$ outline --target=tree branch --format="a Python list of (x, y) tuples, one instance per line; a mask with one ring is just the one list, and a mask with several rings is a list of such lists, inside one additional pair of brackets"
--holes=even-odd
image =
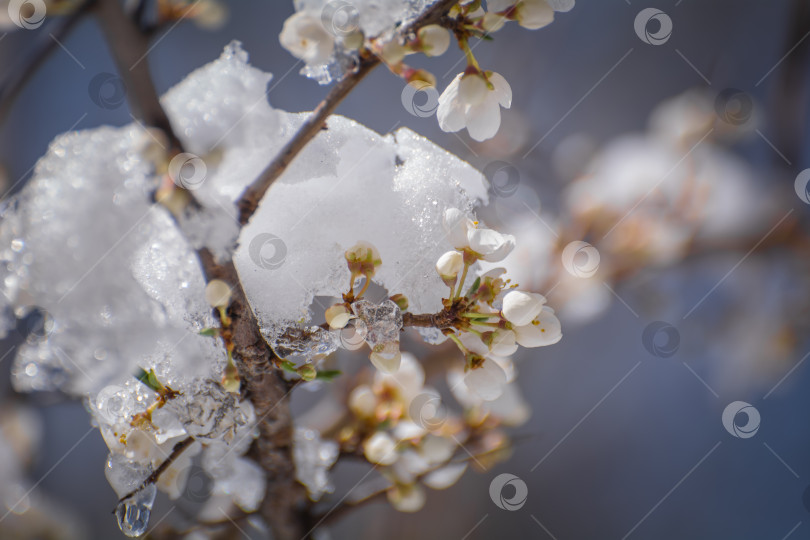
[[(262, 198), (274, 181), (281, 175), (309, 141), (315, 137), (324, 126), (327, 119), (343, 100), (381, 61), (378, 57), (367, 53), (361, 57), (358, 67), (351, 73), (346, 75), (329, 93), (325, 99), (321, 101), (291, 140), (285, 145), (274, 159), (244, 192), (237, 203), (240, 224), (246, 224), (258, 206)], [(423, 12), (416, 20), (401, 31), (401, 35), (407, 35), (425, 26), (439, 22), (459, 0), (439, 0)]]
[(304, 535), (305, 520), (301, 512), (307, 500), (304, 489), (295, 478), (295, 469), (292, 454), (293, 425), (287, 397), (291, 389), (283, 377), (281, 370), (274, 368), (275, 355), (261, 334), (258, 323), (250, 307), (233, 263), (217, 264), (212, 254), (207, 249), (198, 251), (207, 282), (218, 278), (233, 286), (232, 297), (228, 312), (231, 322), (234, 356), (246, 396), (252, 401), (258, 421), (259, 436), (255, 441), (248, 454), (263, 468), (267, 477), (266, 491), (260, 512), (278, 540), (300, 540)]
[[(306, 500), (304, 489), (295, 479), (292, 451), (292, 421), (287, 396), (289, 389), (279, 370), (273, 369), (274, 354), (260, 333), (258, 323), (250, 307), (233, 263), (218, 264), (208, 249), (201, 249), (198, 254), (206, 280), (221, 279), (232, 286), (233, 294), (228, 312), (231, 319), (235, 360), (243, 383), (242, 389), (253, 404), (258, 421), (259, 436), (249, 453), (267, 474), (267, 487), (261, 510), (262, 515), (278, 540), (298, 540), (303, 536), (304, 527), (300, 512)], [(146, 59), (148, 40), (124, 12), (117, 0), (98, 0), (99, 4), (97, 13), (120, 74), (125, 81), (131, 105), (146, 125), (162, 129), (171, 142), (172, 150), (181, 151), (182, 145), (175, 135), (167, 116), (161, 105), (150, 76)], [(153, 482), (172, 463), (168, 459), (151, 477)]]
[(109, 45), (120, 76), (124, 81), (130, 106), (134, 115), (147, 125), (161, 130), (167, 135), (172, 150), (178, 152), (182, 151), (182, 146), (173, 129), (167, 115), (162, 107), (149, 70), (148, 59), (148, 38), (142, 34), (135, 22), (126, 14), (120, 0), (96, 0), (96, 13), (102, 30)]

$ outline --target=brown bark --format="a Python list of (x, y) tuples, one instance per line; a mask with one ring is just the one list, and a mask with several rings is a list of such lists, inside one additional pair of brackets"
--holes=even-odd
[(147, 59), (149, 48), (148, 39), (124, 11), (120, 0), (96, 0), (94, 5), (101, 27), (112, 53), (119, 75), (124, 81), (128, 99), (133, 115), (141, 120), (145, 125), (157, 128), (165, 133), (173, 150), (180, 152), (181, 145), (174, 132), (168, 117), (160, 104), (158, 96), (152, 80)]
[(293, 426), (287, 396), (293, 386), (283, 379), (281, 371), (274, 366), (275, 355), (260, 333), (258, 323), (246, 298), (233, 263), (217, 264), (207, 250), (201, 250), (200, 255), (207, 280), (220, 279), (233, 286), (233, 294), (228, 311), (231, 321), (234, 356), (242, 382), (242, 390), (254, 406), (258, 422), (259, 435), (248, 454), (265, 470), (267, 478), (267, 488), (260, 512), (277, 540), (300, 540), (306, 533), (305, 507), (308, 500), (303, 487), (296, 482), (292, 451)]

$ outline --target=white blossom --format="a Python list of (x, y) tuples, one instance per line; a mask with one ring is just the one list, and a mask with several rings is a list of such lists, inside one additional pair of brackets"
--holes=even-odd
[(392, 487), (387, 493), (388, 499), (394, 508), (402, 512), (415, 512), (419, 510), (424, 506), (426, 497), (423, 488), (417, 484), (397, 486)]
[(493, 401), (502, 395), (503, 389), (507, 382), (507, 377), (505, 372), (495, 360), (489, 357), (484, 359), (480, 367), (468, 371), (464, 377), (464, 381), (468, 388), (477, 395), (484, 401)]
[(390, 465), (397, 461), (398, 455), (396, 449), (396, 442), (391, 436), (384, 432), (377, 432), (364, 442), (363, 447), (364, 455), (369, 462), (382, 465)]
[(373, 417), (377, 403), (377, 399), (372, 389), (367, 385), (359, 385), (353, 389), (349, 396), (348, 403), (349, 407), (354, 414), (362, 418), (369, 418)]
[(279, 38), (282, 46), (294, 56), (312, 65), (321, 64), (327, 61), (333, 53), (335, 41), (334, 36), (325, 29), (319, 17), (315, 14), (305, 11), (294, 13), (285, 21)]
[(376, 346), (372, 351), (369, 358), (373, 365), (380, 371), (384, 373), (396, 373), (400, 367), (402, 357), (399, 348), (399, 344), (395, 342), (391, 342)]
[(491, 138), (497, 133), (500, 125), (500, 107), (511, 108), (512, 92), (507, 81), (499, 73), (489, 72), (485, 79), (482, 73), (469, 74), (461, 73), (456, 76), (439, 98), (437, 116), (441, 129), (448, 132), (457, 132), (466, 127), (473, 140), (481, 141)]
[(513, 235), (506, 235), (490, 229), (480, 228), (461, 211), (455, 208), (445, 210), (443, 224), (449, 240), (459, 250), (469, 249), (487, 262), (497, 262), (505, 258), (514, 248), (515, 243)]
[(502, 313), (506, 320), (517, 326), (523, 326), (530, 323), (541, 311), (542, 307), (546, 302), (546, 298), (542, 294), (513, 290), (506, 294), (503, 300)]

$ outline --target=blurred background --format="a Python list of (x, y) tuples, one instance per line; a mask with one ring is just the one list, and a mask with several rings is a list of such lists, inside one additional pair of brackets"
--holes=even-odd
[[(430, 491), (427, 506), (416, 515), (398, 513), (383, 501), (349, 514), (330, 530), (334, 538), (657, 538), (809, 538), (810, 530), (810, 392), (808, 320), (808, 198), (803, 170), (810, 166), (807, 137), (810, 60), (810, 6), (805, 0), (661, 0), (577, 0), (576, 7), (539, 32), (509, 26), (473, 50), (483, 67), (498, 71), (512, 84), (513, 106), (504, 113), (499, 136), (483, 144), (439, 129), (435, 116), (418, 117), (402, 106), (403, 81), (384, 69), (375, 70), (337, 110), (381, 133), (406, 125), (486, 172), (494, 186), (490, 205), (480, 211), (487, 223), (526, 239), (521, 283), (544, 293), (561, 315), (564, 338), (558, 345), (519, 352), (520, 386), (533, 412), (528, 422), (515, 430), (514, 456), (489, 471), (470, 473), (448, 491)], [(89, 538), (121, 538), (111, 513), (116, 497), (102, 473), (107, 448), (81, 403), (55, 394), (14, 394), (9, 376), (13, 351), (35, 323), (23, 321), (0, 345), (0, 430), (20, 443), (27, 469), (2, 474), (24, 475), (35, 488), (29, 511), (86, 530)], [(26, 84), (0, 129), (0, 161), (5, 170), (4, 198), (19, 191), (57, 133), (132, 122), (126, 102), (97, 104), (90, 81), (116, 69), (94, 20), (86, 17), (64, 38)], [(218, 57), (230, 40), (241, 40), (254, 66), (274, 74), (267, 96), (272, 106), (290, 111), (310, 111), (330, 89), (299, 75), (300, 64), (279, 45), (277, 36), (294, 7), (287, 1), (232, 0), (225, 23), (213, 31), (185, 21), (154, 37), (148, 59), (156, 86), (162, 94), (196, 68)], [(10, 32), (0, 40), (2, 74), (18, 71), (42, 41), (51, 40), (47, 24), (35, 32)], [(559, 248), (574, 240), (586, 240), (600, 253), (599, 273), (581, 282), (560, 260)], [(505, 471), (527, 483), (527, 503), (517, 511), (502, 510), (489, 498), (490, 481)], [(454, 50), (424, 63), (437, 77), (440, 90), (461, 70), (461, 52)], [(352, 487), (362, 472), (354, 465), (337, 467), (335, 500)], [(165, 499), (159, 499), (152, 522), (171, 511)], [(0, 519), (0, 538), (28, 537), (5, 527)], [(644, 8), (656, 8), (654, 20), (636, 21)], [(0, 503), (0, 516), (17, 500)]]

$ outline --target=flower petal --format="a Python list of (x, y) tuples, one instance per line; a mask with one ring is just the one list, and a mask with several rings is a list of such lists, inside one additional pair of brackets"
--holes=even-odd
[(506, 294), (503, 300), (502, 313), (506, 320), (517, 326), (523, 326), (527, 325), (536, 317), (540, 314), (543, 306), (546, 302), (546, 298), (542, 294), (513, 290)]
[(499, 105), (507, 109), (511, 107), (512, 97), (512, 91), (511, 87), (504, 77), (498, 73), (492, 72), (489, 76), (489, 80), (494, 87), (493, 91)]
[(481, 367), (468, 371), (464, 378), (465, 383), (469, 389), (480, 397), (483, 401), (492, 401), (498, 398), (502, 394), (504, 385), (506, 384), (506, 375), (502, 368), (494, 361), (490, 359), (485, 359)]
[(482, 228), (480, 229), (469, 229), (467, 235), (470, 249), (483, 256), (484, 259), (490, 262), (498, 262), (507, 256), (513, 250), (516, 241), (512, 235), (505, 235), (490, 229)]
[(466, 349), (481, 356), (485, 356), (490, 354), (489, 348), (479, 337), (472, 333), (468, 332), (464, 332), (460, 334), (459, 339)]
[(437, 118), (441, 129), (446, 132), (455, 132), (465, 128), (465, 106), (461, 101), (459, 97), (459, 83), (463, 74), (459, 73), (450, 83), (438, 99)]
[(468, 231), (473, 227), (473, 223), (464, 212), (455, 208), (450, 208), (444, 211), (443, 222), (443, 227), (448, 236), (448, 239), (453, 246), (459, 249), (469, 247), (468, 236)]
[(513, 331), (498, 329), (494, 334), (490, 346), (491, 353), (494, 355), (504, 357), (514, 354), (518, 348), (516, 341), (516, 337)]
[(468, 106), (465, 112), (465, 121), (470, 137), (480, 142), (494, 137), (500, 126), (500, 108), (493, 93), (490, 91), (490, 95), (479, 104)]
[(537, 347), (551, 345), (559, 342), (562, 337), (561, 326), (559, 321), (551, 308), (544, 306), (540, 314), (530, 323), (526, 325), (514, 328), (517, 341), (521, 346), (528, 347)]

